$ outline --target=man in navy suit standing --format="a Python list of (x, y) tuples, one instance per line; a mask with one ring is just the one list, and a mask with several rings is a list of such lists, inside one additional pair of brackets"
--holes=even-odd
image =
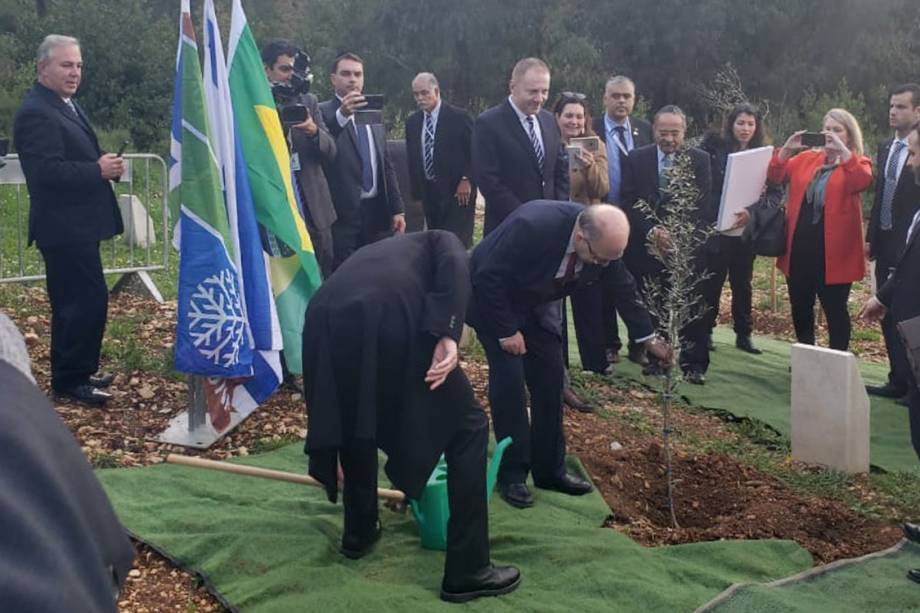
[(102, 152), (86, 115), (73, 99), (81, 83), (82, 59), (79, 43), (75, 38), (49, 34), (38, 48), (38, 80), (26, 97), (15, 118), (14, 137), (30, 195), (29, 243), (36, 242), (45, 262), (47, 290), (51, 307), (51, 385), (56, 394), (90, 405), (102, 405), (112, 396), (98, 388), (111, 384), (113, 376), (97, 374), (102, 340), (107, 318), (108, 293), (99, 252), (99, 242), (122, 232), (123, 224), (110, 181), (120, 178), (124, 169), (122, 157)]
[(476, 121), (473, 130), (472, 152), (474, 181), (479, 187), (486, 201), (485, 211), (484, 234), (490, 233), (513, 211), (523, 203), (538, 199), (569, 200), (568, 166), (555, 119), (552, 114), (542, 108), (548, 98), (550, 87), (550, 71), (546, 63), (537, 58), (525, 58), (517, 62), (513, 70), (509, 86), (510, 94), (506, 101), (483, 112)]
[[(489, 365), (489, 401), (497, 440), (511, 435), (513, 443), (504, 454), (498, 477), (501, 496), (510, 504), (521, 509), (533, 505), (533, 497), (525, 482), (532, 469), (535, 486), (577, 496), (592, 491), (591, 483), (565, 470), (565, 442), (562, 427), (562, 392), (563, 386), (562, 333), (557, 301), (576, 290), (596, 281), (603, 267), (612, 268), (611, 283), (615, 286), (616, 304), (634, 339), (645, 339), (647, 350), (664, 360), (670, 359), (668, 347), (656, 341), (648, 314), (640, 304), (634, 280), (620, 259), (629, 238), (629, 224), (623, 211), (606, 203), (587, 207), (569, 202), (538, 200), (521, 205), (473, 249), (470, 266), (473, 292), (467, 316), (486, 352)], [(526, 405), (525, 384), (530, 393), (530, 420)]]

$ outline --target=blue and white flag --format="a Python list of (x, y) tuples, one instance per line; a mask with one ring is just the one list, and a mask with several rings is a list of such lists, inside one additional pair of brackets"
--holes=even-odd
[(246, 416), (273, 393), (282, 380), (280, 353), (282, 346), (282, 336), (268, 273), (268, 255), (263, 249), (241, 146), (237, 137), (228, 79), (228, 72), (213, 0), (206, 0), (204, 6), (204, 30), (205, 52), (204, 79), (205, 97), (216, 161), (222, 177), (227, 214), (236, 257), (236, 267), (240, 274), (243, 307), (249, 326), (251, 347), (255, 350), (253, 354), (253, 377), (232, 389), (232, 405), (241, 415)]

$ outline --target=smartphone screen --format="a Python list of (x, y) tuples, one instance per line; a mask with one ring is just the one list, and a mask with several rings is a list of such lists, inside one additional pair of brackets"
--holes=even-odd
[(824, 133), (806, 132), (801, 135), (801, 142), (804, 147), (814, 148), (815, 147), (824, 147), (826, 143)]
[(362, 110), (383, 110), (385, 99), (383, 94), (365, 94), (364, 97), (367, 104)]

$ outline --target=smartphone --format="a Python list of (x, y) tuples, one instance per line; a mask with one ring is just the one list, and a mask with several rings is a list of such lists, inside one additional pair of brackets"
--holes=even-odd
[(365, 94), (364, 97), (366, 102), (366, 106), (362, 107), (361, 110), (383, 110), (385, 99), (384, 94)]
[(125, 140), (121, 145), (116, 155), (118, 157), (122, 157), (127, 147), (130, 142), (129, 140)]
[(826, 141), (824, 133), (806, 132), (801, 135), (801, 142), (802, 146), (810, 148), (819, 147), (824, 147)]
[(304, 106), (300, 104), (283, 107), (280, 112), (282, 123), (287, 126), (298, 124), (306, 121), (309, 116), (308, 109)]

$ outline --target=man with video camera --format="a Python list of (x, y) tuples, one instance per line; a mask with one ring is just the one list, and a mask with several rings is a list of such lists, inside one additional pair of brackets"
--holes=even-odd
[(309, 56), (285, 39), (270, 40), (262, 49), (261, 54), (265, 69), (291, 149), (292, 166), (303, 202), (305, 220), (323, 278), (332, 273), (333, 257), (332, 225), (337, 219), (326, 177), (323, 170), (323, 163), (332, 163), (336, 156), (336, 143), (327, 128), (316, 97), (309, 92), (312, 77)]

